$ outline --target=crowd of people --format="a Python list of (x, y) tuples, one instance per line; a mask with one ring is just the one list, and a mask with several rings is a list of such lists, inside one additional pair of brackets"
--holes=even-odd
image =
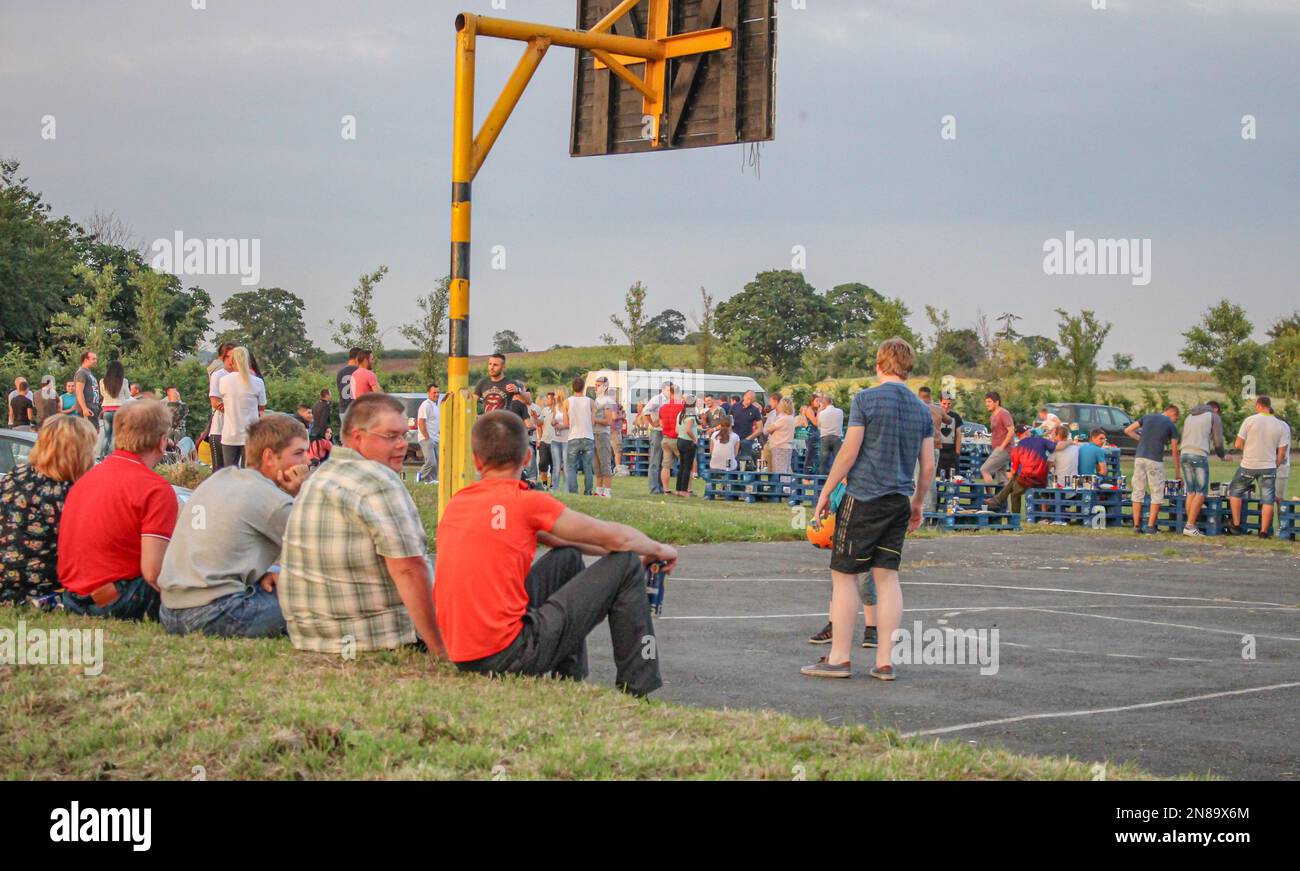
[[(222, 344), (209, 380), (213, 473), (183, 500), (154, 469), (176, 445), (178, 394), (134, 393), (119, 364), (95, 378), (96, 356), (88, 351), (64, 398), (45, 402), (37, 427), (30, 459), (0, 479), (0, 604), (59, 608), (90, 617), (157, 620), (169, 634), (288, 638), (298, 650), (344, 655), (410, 646), (475, 673), (586, 677), (586, 637), (608, 620), (619, 687), (640, 696), (662, 684), (645, 586), (645, 569), (673, 570), (677, 551), (625, 525), (601, 521), (566, 506), (544, 490), (565, 483), (573, 493), (581, 472), (586, 494), (607, 497), (629, 417), (603, 377), (537, 397), (506, 373), (505, 358), (497, 354), (474, 391), (484, 405), (470, 437), (477, 480), (456, 493), (439, 517), (435, 565), (413, 495), (402, 479), (409, 426), (403, 401), (379, 390), (371, 353), (355, 348), (337, 378), (342, 434), (323, 462), (312, 462), (318, 441), (330, 442), (331, 391), (291, 414), (268, 412), (265, 385), (247, 348)], [(752, 392), (730, 397), (682, 395), (671, 382), (630, 415), (632, 426), (650, 433), (652, 453), (649, 487), (686, 497), (700, 439), (709, 440), (711, 469), (733, 469), (740, 454), (756, 451), (773, 471), (790, 470), (794, 427), (806, 427), (808, 451), (827, 475), (814, 514), (825, 518), (836, 500), (829, 623), (809, 640), (830, 645), (830, 653), (801, 671), (812, 677), (847, 678), (858, 606), (867, 623), (861, 646), (877, 650), (871, 676), (892, 681), (891, 640), (904, 608), (898, 576), (906, 536), (932, 507), (934, 478), (958, 468), (962, 422), (951, 401), (906, 388), (916, 354), (897, 337), (881, 344), (876, 359), (877, 386), (858, 392), (846, 414), (827, 393), (817, 393), (796, 412), (791, 399), (774, 393), (763, 408)], [(1048, 475), (1104, 475), (1106, 433), (1097, 429), (1081, 439), (1045, 408), (1033, 426), (1016, 423), (996, 392), (987, 393), (991, 449), (981, 471), (986, 482), (1004, 481), (992, 509), (1016, 502)], [(1165, 494), (1163, 457), (1167, 444), (1188, 494), (1189, 530), (1205, 500), (1210, 452), (1226, 456), (1221, 410), (1213, 402), (1193, 407), (1179, 431), (1179, 407), (1144, 416), (1127, 430), (1138, 441), (1133, 484), (1135, 530), (1150, 533)], [(1235, 532), (1241, 531), (1243, 497), (1258, 486), (1263, 504), (1261, 535), (1271, 534), (1272, 502), (1286, 492), (1291, 432), (1262, 395), (1234, 440), (1243, 457), (1229, 488)], [(436, 480), (441, 393), (431, 384), (417, 418), (425, 459), (420, 480)], [(20, 380), (9, 400), (11, 414), (37, 407)]]

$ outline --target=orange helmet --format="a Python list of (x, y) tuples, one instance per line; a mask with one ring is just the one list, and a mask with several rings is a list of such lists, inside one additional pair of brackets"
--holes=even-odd
[(816, 547), (829, 550), (832, 546), (836, 520), (834, 514), (819, 520), (815, 518), (807, 525), (806, 534), (809, 542)]

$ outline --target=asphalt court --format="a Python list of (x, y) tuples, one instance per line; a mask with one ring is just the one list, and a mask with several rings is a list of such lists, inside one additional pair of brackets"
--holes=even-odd
[[(768, 708), (835, 722), (890, 726), (905, 734), (1089, 760), (1131, 761), (1156, 774), (1210, 773), (1229, 778), (1300, 779), (1300, 548), (1282, 553), (1220, 546), (1175, 535), (955, 534), (909, 540), (902, 572), (906, 629), (969, 630), (998, 630), (996, 673), (981, 674), (981, 664), (900, 664), (898, 680), (888, 685), (866, 676), (875, 654), (854, 644), (854, 676), (850, 681), (803, 678), (798, 669), (829, 650), (806, 642), (825, 622), (830, 586), (827, 553), (804, 543), (699, 545), (683, 548), (657, 627), (665, 684), (657, 698), (707, 707)], [(613, 681), (607, 632), (598, 628), (591, 638), (593, 680)]]

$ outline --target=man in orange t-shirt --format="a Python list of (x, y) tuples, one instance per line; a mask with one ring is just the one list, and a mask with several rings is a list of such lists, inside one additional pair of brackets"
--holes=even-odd
[[(544, 492), (532, 490), (519, 478), (532, 453), (521, 418), (507, 411), (492, 411), (477, 420), (472, 430), (472, 451), (480, 480), (456, 492), (439, 519), (433, 596), (438, 625), (450, 658), (463, 670), (498, 674), (551, 675), (581, 680), (588, 675), (586, 636), (608, 618), (617, 671), (616, 686), (641, 697), (662, 686), (645, 582), (645, 564), (658, 561), (670, 572), (678, 556), (675, 550), (628, 526), (601, 521), (573, 510)], [(534, 564), (533, 559), (539, 542), (553, 549)], [(582, 553), (602, 558), (585, 568)]]

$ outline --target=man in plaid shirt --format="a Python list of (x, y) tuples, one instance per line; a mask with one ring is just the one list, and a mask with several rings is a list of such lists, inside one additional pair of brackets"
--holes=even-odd
[(329, 459), (302, 486), (285, 532), (278, 592), (289, 635), (295, 649), (329, 653), (386, 649), (423, 642), (435, 655), (445, 655), (434, 612), (426, 535), (416, 508), (399, 475), (406, 452), (406, 418), (402, 402), (384, 393), (370, 393), (353, 400), (343, 425), (342, 446), (334, 448)]

